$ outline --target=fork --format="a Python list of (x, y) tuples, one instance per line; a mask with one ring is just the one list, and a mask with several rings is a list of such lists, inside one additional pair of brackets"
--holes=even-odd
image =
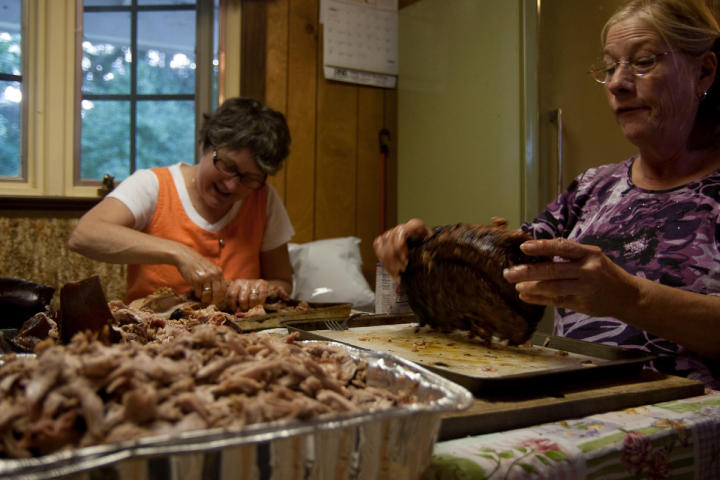
[[(324, 323), (326, 329), (336, 331), (346, 330), (348, 328), (346, 325), (344, 326), (336, 320), (330, 319), (332, 320), (325, 320)], [(344, 324), (345, 320), (343, 320)]]
[(334, 319), (329, 319), (324, 321), (325, 327), (330, 330), (338, 331), (349, 330), (349, 323), (352, 319), (369, 314), (365, 312), (359, 312), (350, 315), (344, 319), (340, 322)]

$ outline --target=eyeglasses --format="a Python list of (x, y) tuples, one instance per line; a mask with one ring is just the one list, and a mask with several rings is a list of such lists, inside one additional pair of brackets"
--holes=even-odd
[(267, 175), (260, 176), (238, 172), (233, 162), (217, 155), (217, 151), (213, 150), (213, 164), (218, 171), (224, 176), (229, 179), (233, 178), (237, 178), (240, 183), (246, 187), (253, 190), (257, 190), (263, 187), (266, 181)]
[(595, 80), (602, 84), (606, 84), (612, 77), (620, 65), (627, 65), (633, 76), (641, 77), (653, 70), (661, 58), (673, 52), (671, 51), (666, 51), (661, 53), (641, 56), (631, 60), (621, 60), (613, 62), (604, 61), (598, 65), (591, 67), (590, 73)]

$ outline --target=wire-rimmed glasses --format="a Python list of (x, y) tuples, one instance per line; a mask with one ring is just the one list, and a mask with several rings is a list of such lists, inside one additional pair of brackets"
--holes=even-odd
[(601, 84), (606, 84), (612, 77), (620, 65), (626, 65), (634, 77), (642, 77), (654, 69), (657, 65), (660, 59), (673, 52), (669, 50), (661, 53), (640, 56), (636, 58), (628, 60), (619, 60), (614, 62), (610, 62), (606, 60), (602, 60), (590, 68), (590, 73), (595, 81)]
[(237, 170), (233, 162), (217, 155), (217, 151), (213, 149), (213, 164), (218, 171), (219, 172), (228, 179), (237, 177), (239, 182), (246, 187), (253, 190), (258, 190), (264, 186), (268, 175), (257, 176), (257, 175), (242, 173)]

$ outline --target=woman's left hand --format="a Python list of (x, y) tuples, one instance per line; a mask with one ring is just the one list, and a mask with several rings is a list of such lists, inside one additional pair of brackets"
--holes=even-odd
[(237, 279), (229, 283), (226, 295), (227, 304), (232, 311), (246, 311), (255, 306), (264, 304), (268, 297), (279, 297), (286, 300), (289, 298), (286, 292), (282, 288), (272, 284), (264, 279)]
[(532, 240), (524, 242), (520, 247), (525, 254), (535, 256), (561, 257), (555, 261), (532, 264), (517, 265), (505, 270), (504, 278), (515, 285), (521, 300), (530, 303), (566, 308), (594, 316), (611, 316), (620, 317), (628, 308), (636, 303), (640, 295), (636, 278), (615, 264), (596, 246), (580, 244), (563, 238), (547, 240)]

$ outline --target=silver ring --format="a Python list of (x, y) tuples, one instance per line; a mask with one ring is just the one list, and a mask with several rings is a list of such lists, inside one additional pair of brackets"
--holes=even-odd
[(203, 287), (203, 292), (211, 291), (211, 287), (207, 285)]
[(253, 295), (259, 295), (259, 290), (257, 288), (253, 288), (250, 290), (250, 294)]

